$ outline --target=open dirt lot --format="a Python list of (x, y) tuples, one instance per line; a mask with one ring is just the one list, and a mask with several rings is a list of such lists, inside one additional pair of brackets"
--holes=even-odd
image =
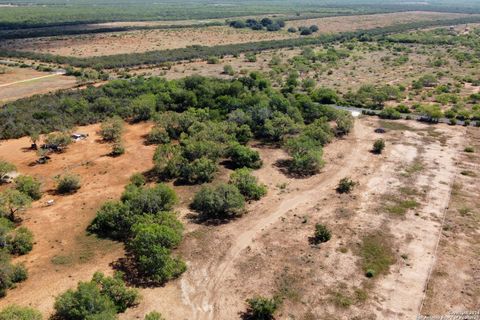
[(329, 33), (350, 31), (362, 29), (369, 29), (379, 27), (383, 27), (395, 24), (399, 24), (420, 21), (428, 21), (446, 19), (452, 19), (467, 16), (469, 16), (464, 14), (414, 11), (416, 12), (391, 13), (385, 14), (363, 15), (354, 16), (332, 17), (287, 21), (287, 27), (295, 27), (317, 25), (321, 33)]
[(8, 41), (1, 45), (16, 50), (42, 52), (65, 56), (72, 56), (85, 57), (129, 53), (135, 53), (148, 51), (181, 48), (195, 45), (210, 46), (278, 39), (285, 39), (295, 36), (284, 32), (253, 31), (249, 29), (234, 29), (226, 26), (216, 27), (190, 28), (162, 30), (146, 30), (126, 32), (65, 37), (29, 39), (14, 41)]
[[(10, 50), (31, 51), (67, 56), (87, 57), (116, 54), (141, 52), (179, 48), (195, 45), (211, 46), (279, 39), (284, 39), (300, 36), (296, 34), (291, 34), (284, 30), (279, 32), (255, 31), (248, 29), (233, 29), (226, 26), (220, 27), (209, 27), (162, 30), (147, 30), (102, 34), (39, 38), (5, 41), (0, 46)], [(416, 21), (425, 21), (456, 18), (467, 15), (461, 14), (426, 12), (407, 12), (401, 13), (366, 15), (322, 18), (302, 20), (298, 20), (287, 22), (287, 28), (291, 26), (308, 26), (315, 24), (319, 26), (321, 33), (330, 33), (366, 29)], [(159, 23), (166, 22), (149, 22), (146, 24)]]
[[(122, 158), (112, 158), (106, 155), (110, 152), (110, 146), (96, 142), (96, 132), (100, 126), (82, 127), (79, 131), (90, 135), (89, 139), (78, 142), (71, 146), (65, 154), (53, 155), (52, 161), (44, 165), (32, 165), (37, 158), (36, 153), (24, 148), (30, 145), (28, 138), (0, 142), (0, 158), (16, 164), (19, 173), (35, 176), (42, 181), (45, 193), (41, 200), (35, 202), (25, 214), (23, 223), (35, 234), (35, 244), (32, 252), (17, 260), (25, 262), (29, 272), (29, 279), (17, 287), (14, 294), (10, 294), (0, 301), (1, 307), (13, 303), (37, 307), (46, 315), (52, 310), (54, 298), (61, 292), (75, 286), (78, 280), (89, 280), (95, 271), (100, 270), (111, 273), (110, 263), (123, 255), (122, 245), (86, 235), (86, 229), (100, 205), (108, 199), (117, 199), (133, 173), (145, 171), (151, 167), (154, 147), (142, 145), (142, 135), (149, 131), (150, 125), (144, 124), (127, 128), (124, 136), (126, 153)], [(75, 194), (67, 196), (58, 196), (53, 193), (55, 176), (67, 172), (75, 173), (81, 176), (82, 188)], [(47, 200), (54, 200), (55, 204), (49, 207), (45, 206)]]
[(74, 87), (76, 84), (76, 79), (72, 77), (37, 71), (29, 68), (25, 68), (7, 67), (5, 73), (0, 75), (0, 105), (6, 102), (38, 94), (43, 94), (61, 89), (66, 89)]
[[(143, 298), (139, 306), (122, 315), (121, 319), (137, 319), (152, 310), (158, 310), (168, 319), (238, 319), (245, 308), (244, 300), (257, 294), (281, 294), (285, 300), (278, 319), (371, 319), (414, 318), (421, 308), (428, 277), (435, 261), (448, 262), (442, 253), (436, 260), (436, 244), (440, 233), (444, 228), (443, 217), (458, 175), (457, 162), (468, 157), (461, 152), (467, 142), (464, 127), (432, 126), (411, 122), (380, 122), (374, 118), (357, 119), (354, 132), (344, 139), (337, 140), (325, 148), (326, 165), (320, 174), (306, 179), (295, 179), (284, 175), (275, 163), (287, 156), (282, 150), (260, 145), (253, 145), (261, 154), (265, 166), (254, 173), (268, 186), (269, 194), (260, 201), (250, 204), (246, 215), (227, 224), (214, 226), (199, 225), (190, 220), (188, 205), (197, 187), (174, 187), (181, 199), (178, 209), (188, 232), (179, 252), (188, 262), (188, 271), (162, 288), (141, 288)], [(36, 176), (44, 183), (46, 194), (24, 213), (25, 225), (34, 232), (36, 242), (33, 251), (19, 260), (26, 262), (31, 276), (0, 301), (0, 306), (15, 303), (37, 307), (46, 315), (52, 311), (54, 297), (82, 280), (88, 280), (97, 269), (111, 273), (111, 264), (124, 254), (121, 244), (86, 236), (85, 229), (104, 200), (118, 198), (131, 174), (151, 169), (154, 147), (143, 145), (143, 136), (151, 129), (149, 124), (127, 126), (124, 138), (127, 153), (119, 158), (108, 158), (109, 146), (96, 141), (97, 124), (76, 129), (91, 135), (87, 140), (75, 143), (63, 154), (55, 155), (50, 164), (31, 166), (37, 156), (24, 148), (30, 144), (27, 138), (0, 142), (0, 158), (15, 163), (21, 173)], [(382, 241), (390, 247), (394, 259), (389, 271), (370, 279), (364, 276), (360, 246), (365, 236), (380, 233)], [(82, 177), (82, 187), (77, 194), (59, 197), (51, 192), (54, 177), (67, 171), (74, 172)], [(334, 235), (330, 241), (319, 246), (309, 244), (314, 224), (320, 222), (328, 225)], [(381, 136), (372, 130), (383, 125), (388, 131), (383, 137), (388, 142), (384, 155), (375, 155), (370, 152), (373, 141)], [(359, 184), (351, 195), (339, 195), (334, 191), (339, 179), (349, 176)], [(469, 309), (476, 301), (459, 299), (454, 302), (457, 309)], [(416, 205), (404, 211), (393, 210), (406, 200)], [(469, 252), (474, 244), (463, 240), (463, 252)], [(470, 179), (471, 188), (478, 190), (478, 179)], [(225, 180), (229, 173), (223, 168), (218, 179)], [(55, 206), (45, 207), (44, 202), (50, 199), (55, 199)], [(427, 312), (442, 311), (441, 307), (432, 307)], [(479, 286), (474, 284), (471, 292), (478, 292)]]

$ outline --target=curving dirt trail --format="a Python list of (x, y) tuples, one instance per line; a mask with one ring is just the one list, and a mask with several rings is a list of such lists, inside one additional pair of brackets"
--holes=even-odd
[[(225, 226), (221, 233), (230, 235), (229, 240), (231, 244), (225, 252), (217, 252), (215, 258), (211, 259), (205, 266), (191, 266), (181, 280), (183, 302), (191, 308), (191, 319), (208, 320), (229, 318), (235, 311), (235, 304), (224, 302), (233, 298), (222, 294), (229, 286), (228, 275), (233, 274), (235, 265), (241, 256), (242, 252), (254, 244), (256, 238), (291, 210), (307, 206), (313, 206), (318, 197), (334, 189), (340, 179), (351, 173), (353, 169), (359, 165), (359, 156), (364, 153), (370, 146), (370, 142), (363, 141), (358, 137), (364, 137), (366, 130), (371, 130), (358, 121), (354, 130), (347, 139), (335, 142), (326, 148), (327, 157), (330, 152), (343, 155), (341, 158), (337, 157), (328, 161), (326, 166), (322, 173), (308, 179), (290, 180), (290, 186), (296, 190), (278, 202), (272, 192), (262, 200), (254, 204), (251, 210), (256, 214), (250, 214), (231, 224)], [(272, 165), (271, 159), (267, 159), (263, 169), (258, 172), (259, 179), (265, 181), (275, 179), (276, 170)], [(262, 213), (256, 211), (261, 208), (266, 210)]]

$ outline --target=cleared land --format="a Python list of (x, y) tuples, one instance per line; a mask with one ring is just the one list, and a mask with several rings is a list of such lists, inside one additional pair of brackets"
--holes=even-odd
[(37, 94), (43, 94), (61, 89), (66, 89), (74, 87), (76, 84), (76, 79), (72, 77), (37, 71), (29, 68), (25, 68), (7, 67), (5, 73), (0, 74), (0, 104), (10, 101), (31, 96)]
[[(228, 224), (217, 226), (204, 226), (193, 223), (188, 217), (191, 212), (187, 206), (198, 187), (174, 187), (181, 198), (179, 210), (187, 229), (187, 236), (179, 251), (189, 263), (189, 269), (180, 279), (169, 283), (165, 287), (141, 289), (143, 299), (139, 307), (129, 310), (121, 319), (132, 319), (156, 308), (169, 318), (182, 319), (232, 319), (245, 309), (244, 301), (254, 293), (263, 294), (284, 293), (286, 301), (279, 317), (291, 314), (322, 319), (334, 314), (345, 319), (354, 315), (362, 317), (375, 312), (379, 318), (398, 317), (413, 317), (417, 314), (429, 268), (433, 262), (433, 253), (455, 174), (455, 163), (465, 143), (463, 130), (456, 127), (423, 125), (410, 122), (395, 123), (386, 136), (388, 152), (379, 157), (369, 152), (373, 141), (380, 136), (372, 129), (384, 124), (370, 118), (357, 120), (355, 131), (345, 139), (336, 141), (325, 148), (326, 166), (319, 175), (306, 179), (293, 179), (282, 174), (276, 163), (287, 156), (283, 151), (255, 144), (264, 161), (264, 167), (254, 174), (269, 187), (269, 195), (260, 201), (249, 205), (247, 215)], [(46, 315), (52, 311), (53, 298), (80, 280), (87, 280), (96, 269), (111, 272), (109, 264), (123, 255), (121, 244), (86, 236), (85, 229), (104, 200), (118, 198), (130, 175), (150, 169), (154, 147), (142, 145), (143, 137), (151, 127), (147, 124), (127, 126), (125, 137), (126, 154), (118, 159), (108, 158), (109, 147), (96, 141), (96, 126), (81, 127), (78, 131), (91, 134), (87, 140), (72, 145), (66, 153), (54, 157), (50, 164), (31, 166), (37, 155), (23, 150), (29, 143), (27, 138), (2, 142), (0, 146), (0, 157), (17, 165), (21, 173), (35, 176), (43, 182), (47, 191), (53, 188), (53, 177), (67, 171), (81, 174), (83, 185), (78, 193), (63, 198), (49, 193), (24, 214), (25, 225), (34, 232), (36, 240), (33, 252), (19, 259), (27, 264), (31, 276), (0, 301), (1, 306), (16, 303), (37, 307)], [(380, 231), (390, 245), (396, 261), (385, 276), (370, 280), (364, 277), (359, 244), (367, 236)], [(312, 224), (318, 222), (327, 223), (333, 232), (333, 239), (320, 247), (308, 245)], [(358, 182), (359, 186), (352, 195), (337, 195), (334, 190), (339, 180), (347, 176)], [(388, 209), (403, 197), (417, 201), (419, 205), (398, 215)], [(50, 199), (55, 200), (55, 206), (45, 207), (44, 202)], [(219, 173), (221, 177), (229, 176), (226, 171)], [(395, 192), (398, 199), (390, 197)]]
[(235, 29), (225, 26), (220, 27), (210, 27), (156, 30), (146, 30), (127, 32), (65, 37), (30, 39), (18, 41), (8, 41), (2, 46), (15, 50), (32, 51), (67, 56), (87, 57), (127, 53), (136, 53), (149, 51), (182, 48), (195, 45), (210, 46), (278, 39), (286, 39), (294, 36), (290, 34), (281, 32), (254, 31), (247, 29)]
[[(275, 40), (299, 37), (299, 33), (293, 34), (289, 33), (285, 30), (279, 32), (253, 31), (249, 29), (233, 29), (226, 26), (222, 27), (209, 27), (162, 30), (146, 30), (101, 34), (58, 37), (51, 37), (5, 41), (0, 47), (9, 50), (28, 51), (53, 54), (64, 56), (89, 57), (116, 54), (136, 53), (149, 51), (182, 48), (195, 45), (210, 46), (253, 42), (265, 40)], [(375, 28), (416, 21), (429, 21), (469, 16), (464, 14), (421, 12), (398, 13), (335, 17), (290, 21), (286, 26), (309, 26), (313, 24), (318, 25), (320, 29), (319, 33), (330, 33)]]
[(317, 25), (321, 33), (328, 33), (352, 31), (362, 29), (369, 29), (379, 27), (383, 27), (392, 25), (417, 21), (431, 21), (436, 20), (451, 19), (468, 16), (470, 15), (463, 14), (432, 12), (413, 11), (411, 12), (403, 12), (368, 15), (362, 15), (335, 17), (318, 18), (302, 20), (287, 21), (287, 27), (295, 27)]

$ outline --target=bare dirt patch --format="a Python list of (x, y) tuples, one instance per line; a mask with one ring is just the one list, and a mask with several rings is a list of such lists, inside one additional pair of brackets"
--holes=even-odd
[(253, 31), (249, 29), (234, 29), (227, 26), (209, 27), (160, 30), (146, 30), (101, 34), (43, 38), (8, 41), (3, 45), (11, 50), (32, 51), (67, 56), (87, 57), (117, 54), (146, 52), (147, 51), (181, 48), (195, 45), (208, 46), (224, 45), (236, 43), (242, 43), (266, 40), (283, 39), (294, 37), (294, 35), (284, 32)]
[(55, 91), (61, 89), (66, 89), (74, 87), (76, 84), (76, 79), (73, 77), (37, 71), (29, 68), (24, 68), (8, 67), (5, 73), (0, 75), (0, 105), (6, 102), (38, 94), (43, 94)]
[[(87, 140), (78, 142), (69, 147), (65, 153), (52, 156), (52, 161), (44, 165), (31, 165), (37, 157), (35, 153), (24, 148), (29, 146), (28, 138), (0, 142), (0, 158), (15, 164), (20, 173), (37, 177), (42, 182), (45, 195), (23, 214), (23, 224), (33, 232), (35, 239), (33, 251), (27, 255), (17, 259), (26, 263), (29, 273), (29, 279), (9, 292), (7, 296), (0, 300), (0, 308), (12, 304), (29, 305), (38, 309), (47, 316), (52, 310), (55, 296), (76, 285), (78, 281), (87, 281), (97, 269), (111, 274), (110, 264), (123, 255), (123, 246), (119, 243), (99, 239), (86, 235), (86, 228), (93, 219), (98, 208), (108, 199), (117, 199), (133, 173), (146, 171), (151, 168), (154, 146), (143, 146), (143, 136), (150, 128), (149, 123), (126, 127), (124, 137), (126, 153), (119, 158), (112, 158), (106, 155), (110, 152), (110, 146), (96, 142), (98, 125), (82, 127), (78, 131), (90, 134)], [(64, 196), (55, 195), (52, 191), (54, 187), (54, 177), (68, 171), (81, 176), (82, 188), (76, 194)], [(49, 200), (54, 200), (55, 204), (51, 207), (44, 204)]]
[(368, 29), (388, 26), (394, 24), (399, 24), (420, 21), (428, 21), (458, 18), (470, 15), (462, 14), (449, 13), (429, 12), (416, 11), (412, 12), (392, 13), (384, 14), (364, 15), (352, 16), (332, 17), (287, 21), (287, 27), (299, 27), (304, 26), (317, 25), (321, 33), (328, 33), (352, 31), (362, 29)]
[[(480, 303), (480, 238), (478, 234), (480, 229), (480, 223), (479, 212), (480, 204), (478, 196), (480, 189), (478, 178), (480, 163), (479, 153), (480, 149), (480, 130), (471, 128), (467, 130), (467, 137), (464, 145), (459, 146), (458, 163), (458, 171), (456, 176), (441, 235), (435, 265), (431, 271), (431, 277), (426, 287), (426, 296), (421, 313), (425, 315), (444, 315), (453, 311), (461, 312), (478, 310)], [(474, 148), (474, 153), (461, 152), (466, 145)]]
[[(69, 36), (63, 36), (5, 41), (0, 47), (12, 50), (29, 51), (68, 56), (87, 57), (117, 54), (136, 53), (149, 51), (182, 48), (194, 45), (211, 46), (271, 40), (285, 39), (299, 36), (299, 34), (292, 34), (284, 30), (279, 32), (255, 31), (248, 29), (233, 29), (227, 26), (208, 27), (173, 29), (145, 30), (100, 34)], [(457, 18), (468, 15), (464, 14), (425, 12), (415, 12), (331, 17), (301, 20), (295, 20), (287, 22), (287, 28), (291, 26), (309, 26), (314, 24), (319, 26), (320, 32), (315, 34), (333, 33), (367, 29), (417, 21), (426, 21)], [(123, 22), (106, 25), (133, 26), (131, 25), (160, 25), (167, 22)], [(179, 21), (178, 24), (184, 24), (189, 21)]]
[[(344, 140), (334, 142), (325, 149), (327, 165), (321, 174), (312, 178), (296, 180), (283, 176), (273, 164), (285, 156), (281, 150), (259, 148), (266, 165), (256, 173), (260, 179), (269, 186), (269, 195), (257, 203), (251, 204), (247, 215), (226, 225), (216, 226), (197, 226), (186, 220), (188, 233), (181, 250), (189, 265), (189, 269), (180, 279), (160, 288), (142, 290), (144, 299), (138, 308), (129, 310), (121, 319), (137, 318), (154, 309), (160, 310), (165, 316), (180, 319), (237, 319), (245, 309), (245, 299), (258, 294), (268, 295), (281, 294), (285, 299), (284, 306), (278, 315), (281, 319), (291, 316), (309, 319), (354, 318), (370, 319), (374, 313), (380, 318), (415, 316), (422, 300), (423, 290), (440, 226), (441, 219), (455, 166), (453, 160), (462, 137), (461, 133), (443, 125), (439, 130), (447, 139), (427, 140), (433, 145), (424, 148), (425, 139), (432, 139), (429, 126), (409, 122), (405, 124), (410, 131), (390, 131), (387, 135), (387, 152), (379, 157), (369, 152), (373, 141), (379, 136), (372, 131), (379, 123), (373, 119), (358, 120), (354, 133)], [(380, 231), (388, 239), (390, 249), (394, 254), (394, 263), (387, 272), (372, 279), (366, 278), (362, 269), (359, 244), (364, 237)], [(398, 189), (419, 202), (419, 206), (399, 216), (381, 210), (380, 204), (384, 195)], [(318, 222), (327, 224), (332, 231), (333, 239), (319, 246), (310, 245), (308, 239), (313, 233), (313, 225)], [(347, 175), (360, 184), (352, 195), (339, 195), (334, 191), (338, 181)], [(426, 162), (422, 170), (413, 170), (411, 175), (404, 176), (406, 171), (416, 161)], [(442, 175), (435, 174), (442, 168)], [(418, 189), (419, 195), (411, 190)]]

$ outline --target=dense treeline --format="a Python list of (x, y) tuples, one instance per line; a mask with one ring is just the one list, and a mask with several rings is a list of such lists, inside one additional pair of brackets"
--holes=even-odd
[[(18, 7), (3, 7), (0, 11), (0, 29), (11, 29), (82, 24), (122, 21), (184, 20), (197, 19), (208, 19), (270, 14), (289, 14), (293, 12), (308, 12), (308, 14), (317, 13), (321, 15), (334, 15), (339, 14), (365, 12), (361, 7), (355, 6), (344, 8), (326, 7), (303, 0), (297, 0), (285, 2), (260, 1), (247, 0), (235, 1), (235, 5), (219, 5), (214, 2), (203, 0), (181, 2), (168, 0), (160, 2), (154, 2), (149, 0), (139, 1), (122, 1), (108, 2), (88, 0), (77, 1), (73, 3), (66, 1), (38, 1), (21, 1)], [(367, 12), (381, 12), (375, 8), (370, 8)], [(16, 4), (17, 1), (8, 1), (7, 4)]]
[(91, 67), (99, 69), (106, 68), (116, 68), (127, 67), (150, 64), (158, 64), (170, 61), (176, 61), (196, 59), (204, 59), (213, 56), (236, 55), (245, 52), (257, 52), (267, 50), (291, 47), (296, 47), (310, 45), (316, 45), (340, 41), (345, 41), (357, 38), (364, 41), (370, 40), (376, 36), (402, 32), (413, 29), (437, 26), (471, 23), (480, 21), (480, 17), (467, 17), (463, 18), (434, 21), (422, 21), (396, 25), (380, 28), (335, 34), (331, 35), (321, 35), (317, 37), (310, 37), (280, 40), (263, 41), (259, 42), (208, 47), (202, 46), (193, 46), (185, 48), (157, 51), (151, 51), (142, 53), (124, 54), (86, 58), (68, 57), (40, 53), (0, 50), (0, 56), (19, 58), (27, 58), (51, 63), (68, 64), (77, 67)]
[(260, 1), (246, 0), (236, 1), (234, 6), (223, 6), (204, 0), (192, 2), (177, 2), (168, 0), (158, 3), (151, 1), (121, 1), (111, 2), (87, 0), (72, 2), (60, 0), (56, 1), (39, 1), (35, 0), (21, 1), (10, 0), (0, 2), (15, 5), (11, 7), (4, 7), (0, 12), (0, 29), (12, 29), (54, 26), (61, 26), (119, 21), (183, 20), (194, 19), (206, 19), (236, 17), (252, 15), (273, 14), (304, 13), (309, 16), (317, 16), (410, 11), (420, 11), (471, 13), (480, 13), (480, 8), (475, 2), (463, 3), (449, 1), (424, 4), (420, 3), (390, 3), (378, 0), (368, 0), (356, 1), (352, 0), (334, 1), (324, 1), (315, 4), (310, 1), (302, 0), (286, 1)]
[(132, 26), (110, 27), (93, 28), (83, 25), (76, 27), (70, 27), (70, 28), (63, 26), (44, 28), (17, 29), (11, 30), (0, 30), (0, 40), (8, 40), (40, 37), (61, 36), (76, 35), (105, 33), (122, 32), (141, 30), (172, 29), (193, 28), (197, 28), (223, 25), (223, 23), (217, 22), (212, 22), (208, 23), (189, 24), (175, 25), (144, 26)]

